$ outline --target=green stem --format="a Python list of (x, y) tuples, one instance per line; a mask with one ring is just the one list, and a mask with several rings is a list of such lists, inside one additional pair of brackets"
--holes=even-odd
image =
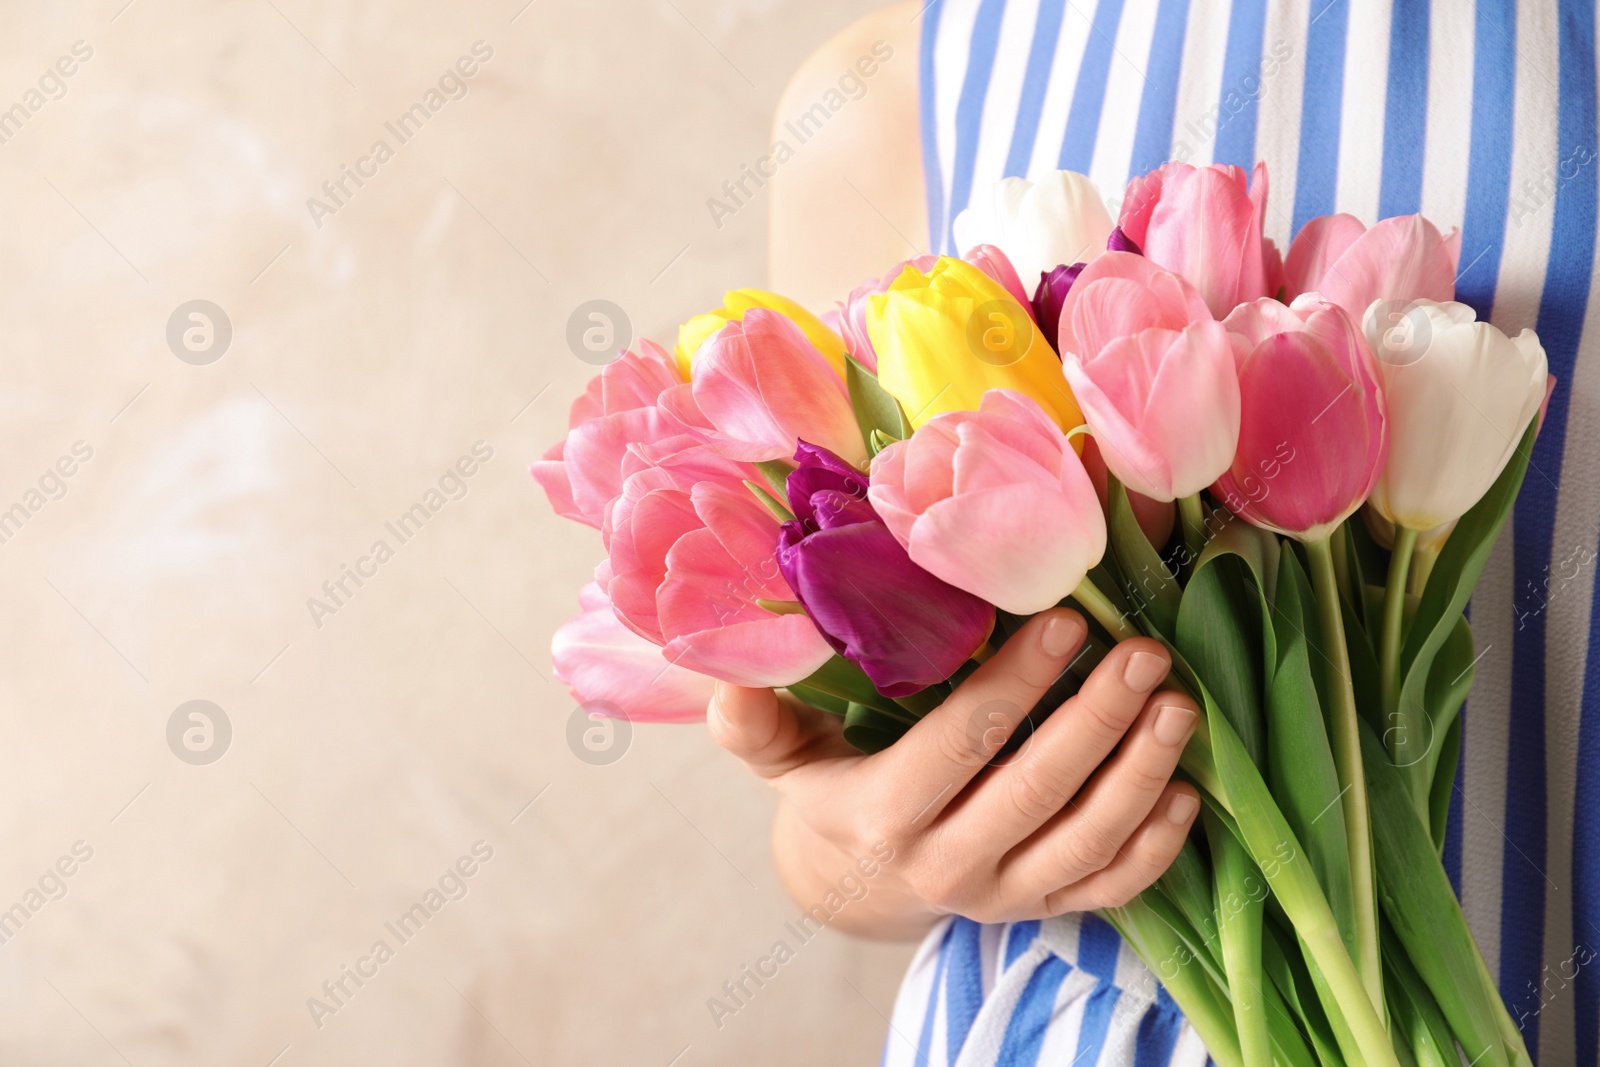
[(1072, 593), (1072, 597), (1086, 610), (1117, 640), (1140, 636), (1138, 631), (1123, 613), (1117, 610), (1110, 600), (1094, 583), (1092, 579), (1086, 576)]
[(1361, 754), (1359, 724), (1343, 622), (1339, 590), (1330, 541), (1326, 538), (1306, 542), (1326, 653), (1330, 663), (1329, 687), (1333, 705), (1329, 710), (1329, 732), (1341, 789), (1342, 808), (1345, 818), (1356, 927), (1355, 966), (1380, 1018), (1385, 1014), (1378, 936), (1377, 910), (1369, 807)]
[(1177, 498), (1178, 511), (1187, 553), (1187, 565), (1185, 569), (1193, 569), (1206, 542), (1206, 525), (1204, 507), (1199, 494)]
[(1414, 553), (1408, 584), (1408, 591), (1414, 596), (1420, 597), (1425, 590), (1428, 579), (1439, 556), (1439, 547), (1424, 547)]
[[(1409, 569), (1418, 535), (1418, 531), (1396, 526), (1385, 593), (1380, 652), (1381, 687), (1386, 723), (1399, 712), (1400, 683), (1400, 657)], [(1391, 754), (1396, 751), (1391, 744)]]

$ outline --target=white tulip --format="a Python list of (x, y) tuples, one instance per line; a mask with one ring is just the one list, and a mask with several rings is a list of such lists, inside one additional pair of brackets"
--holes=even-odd
[(1377, 300), (1367, 311), (1363, 327), (1379, 362), (1385, 387), (1390, 441), (1386, 465), (1369, 501), (1380, 515), (1397, 525), (1421, 532), (1455, 521), (1480, 499), (1506, 466), (1528, 425), (1537, 416), (1546, 393), (1547, 358), (1535, 332), (1526, 329), (1510, 338), (1492, 325), (1475, 321), (1475, 312), (1463, 303), (1420, 300), (1404, 305)]
[(1113, 225), (1097, 186), (1083, 174), (1060, 169), (1034, 182), (1012, 176), (973, 192), (968, 207), (957, 216), (952, 227), (959, 254), (981, 244), (995, 244), (1009, 258), (1030, 295), (1038, 285), (1042, 274), (1061, 266), (1090, 260), (1105, 250)]

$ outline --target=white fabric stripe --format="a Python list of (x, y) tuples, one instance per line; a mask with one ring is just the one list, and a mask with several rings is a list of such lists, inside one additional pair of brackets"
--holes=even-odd
[(1000, 924), (984, 925), (980, 930), (979, 947), (980, 958), (982, 965), (980, 970), (982, 995), (985, 999), (992, 993), (999, 976), (999, 971), (1004, 962), (1002, 953), (1005, 931), (1009, 928)]
[(1341, 211), (1354, 215), (1370, 226), (1377, 221), (1383, 154), (1390, 34), (1390, 5), (1382, 0), (1350, 0), (1343, 83), (1336, 199)]
[(1302, 90), (1304, 84), (1306, 35), (1309, 17), (1308, 0), (1274, 0), (1268, 4), (1265, 32), (1263, 36), (1263, 56), (1271, 55), (1280, 42), (1290, 49), (1289, 58), (1281, 63), (1273, 77), (1263, 78), (1259, 105), (1256, 157), (1267, 164), (1270, 183), (1265, 233), (1286, 255), (1289, 246), (1299, 146)]
[(953, 920), (947, 920), (935, 926), (921, 943), (903, 979), (895, 1002), (886, 1048), (884, 1067), (917, 1067), (917, 1044), (926, 1007), (937, 968), (939, 952), (947, 928)]
[(1512, 651), (1516, 620), (1513, 611), (1513, 529), (1507, 522), (1485, 568), (1472, 601), (1472, 624), (1478, 658), (1465, 721), (1465, 758), (1462, 832), (1463, 910), (1491, 974), (1498, 977), (1501, 922), (1502, 863), (1504, 854), (1512, 846), (1504, 833)]
[(1554, 216), (1553, 187), (1545, 185), (1542, 204), (1522, 195), (1523, 207), (1518, 207), (1519, 191), (1538, 186), (1553, 173), (1557, 155), (1558, 95), (1553, 58), (1560, 53), (1555, 11), (1537, 4), (1520, 4), (1518, 16), (1511, 180), (1510, 216), (1507, 220), (1493, 313), (1494, 323), (1509, 334), (1536, 326), (1548, 260)]
[[(1110, 193), (1107, 201), (1120, 207), (1121, 194), (1126, 183), (1136, 131), (1156, 13), (1158, 5), (1150, 0), (1134, 0), (1124, 5), (1111, 61), (1093, 159), (1089, 175), (1103, 191)], [(1113, 219), (1119, 213), (1113, 208)]]
[(1229, 5), (1211, 0), (1191, 0), (1177, 93), (1171, 158), (1200, 166), (1212, 163), (1221, 98), (1228, 91), (1243, 93), (1239, 86), (1222, 87), (1229, 25)]
[(1192, 1026), (1186, 1024), (1181, 1032), (1171, 1060), (1173, 1067), (1201, 1067), (1208, 1062), (1209, 1057), (1197, 1033)]
[[(1578, 944), (1592, 946), (1598, 933), (1592, 929), (1573, 930), (1572, 911), (1573, 841), (1580, 726), (1584, 710), (1582, 684), (1587, 663), (1597, 548), (1600, 537), (1600, 485), (1592, 474), (1600, 465), (1600, 369), (1594, 356), (1595, 338), (1600, 336), (1600, 303), (1590, 290), (1578, 355), (1570, 381), (1558, 383), (1567, 393), (1569, 408), (1548, 578), (1545, 674), (1547, 829), (1547, 872), (1558, 888), (1547, 893), (1543, 961), (1553, 974), (1566, 975)], [(1549, 1063), (1576, 1062), (1575, 996), (1565, 990), (1549, 997), (1540, 1022), (1540, 1060)], [(1557, 133), (1547, 158), (1555, 169), (1577, 149), (1592, 150), (1592, 144), (1561, 144)], [(1528, 52), (1519, 42), (1519, 70), (1529, 65)], [(1550, 92), (1550, 126), (1556, 128), (1555, 93)], [(1592, 278), (1600, 276), (1600, 248), (1596, 249)], [(1594, 181), (1586, 166), (1578, 181)], [(1514, 170), (1513, 192), (1523, 189)]]
[(956, 112), (970, 57), (970, 39), (979, 4), (965, 0), (947, 0), (942, 6), (933, 62), (937, 72), (934, 103), (935, 123), (945, 217), (940, 220), (940, 231), (932, 236), (935, 249), (942, 248), (953, 214), (950, 209), (956, 139)]
[(975, 174), (1000, 176), (1003, 171), (1014, 133), (1027, 66), (1026, 58), (1030, 50), (1038, 14), (1039, 0), (1007, 0), (1000, 27), (996, 56), (984, 105), (977, 146)]
[(1071, 1), (1066, 3), (1039, 122), (1038, 131), (1029, 167), (1030, 175), (1044, 174), (1056, 169), (1081, 61), (1091, 36), (1092, 21), (1098, 9), (1098, 0)]
[(1428, 91), (1421, 212), (1439, 225), (1460, 227), (1464, 216), (1468, 173), (1466, 147), (1470, 138), (1472, 86), (1474, 62), (1472, 18), (1466, 17), (1458, 0), (1434, 0), (1430, 11)]
[(1062, 983), (1056, 994), (1051, 1022), (1041, 1046), (1037, 1062), (1042, 1065), (1078, 1063), (1078, 1067), (1090, 1067), (1097, 1059), (1077, 1060), (1078, 1046), (1089, 995), (1097, 985), (1093, 977), (1081, 971), (1074, 971)]

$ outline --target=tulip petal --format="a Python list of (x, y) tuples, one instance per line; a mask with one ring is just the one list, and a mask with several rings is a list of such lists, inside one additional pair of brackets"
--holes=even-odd
[(949, 677), (986, 639), (994, 623), (991, 605), (938, 579), (913, 563), (888, 528), (877, 522), (866, 522), (803, 535), (796, 523), (786, 524), (779, 550), (780, 565), (812, 618), (834, 649), (858, 664), (885, 696), (907, 696)]
[(574, 698), (584, 705), (609, 705), (632, 722), (690, 722), (702, 720), (714, 686), (712, 678), (672, 663), (660, 647), (637, 635), (619, 621), (597, 583), (588, 583), (579, 597), (584, 612), (564, 622), (553, 635), (551, 651), (556, 677), (569, 686)]
[(667, 660), (684, 667), (743, 687), (778, 687), (801, 681), (825, 664), (835, 653), (806, 615), (791, 614), (735, 623), (721, 627), (682, 635), (669, 642), (664, 650)]

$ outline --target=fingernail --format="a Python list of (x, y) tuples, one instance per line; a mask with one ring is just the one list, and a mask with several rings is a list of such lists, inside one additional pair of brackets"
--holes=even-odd
[(1058, 658), (1065, 656), (1075, 648), (1081, 636), (1079, 625), (1076, 620), (1062, 616), (1054, 616), (1047, 621), (1041, 632), (1040, 641), (1041, 647), (1047, 656)]
[(1151, 690), (1166, 674), (1169, 668), (1166, 657), (1153, 653), (1140, 651), (1132, 654), (1125, 665), (1124, 678), (1126, 684), (1135, 691)]
[(1176, 746), (1187, 740), (1195, 725), (1197, 717), (1193, 711), (1187, 707), (1173, 704), (1161, 706), (1157, 712), (1153, 729), (1156, 740), (1165, 746)]
[(1178, 793), (1169, 803), (1166, 814), (1168, 821), (1175, 825), (1181, 825), (1189, 821), (1197, 811), (1199, 803), (1198, 799), (1189, 793)]

